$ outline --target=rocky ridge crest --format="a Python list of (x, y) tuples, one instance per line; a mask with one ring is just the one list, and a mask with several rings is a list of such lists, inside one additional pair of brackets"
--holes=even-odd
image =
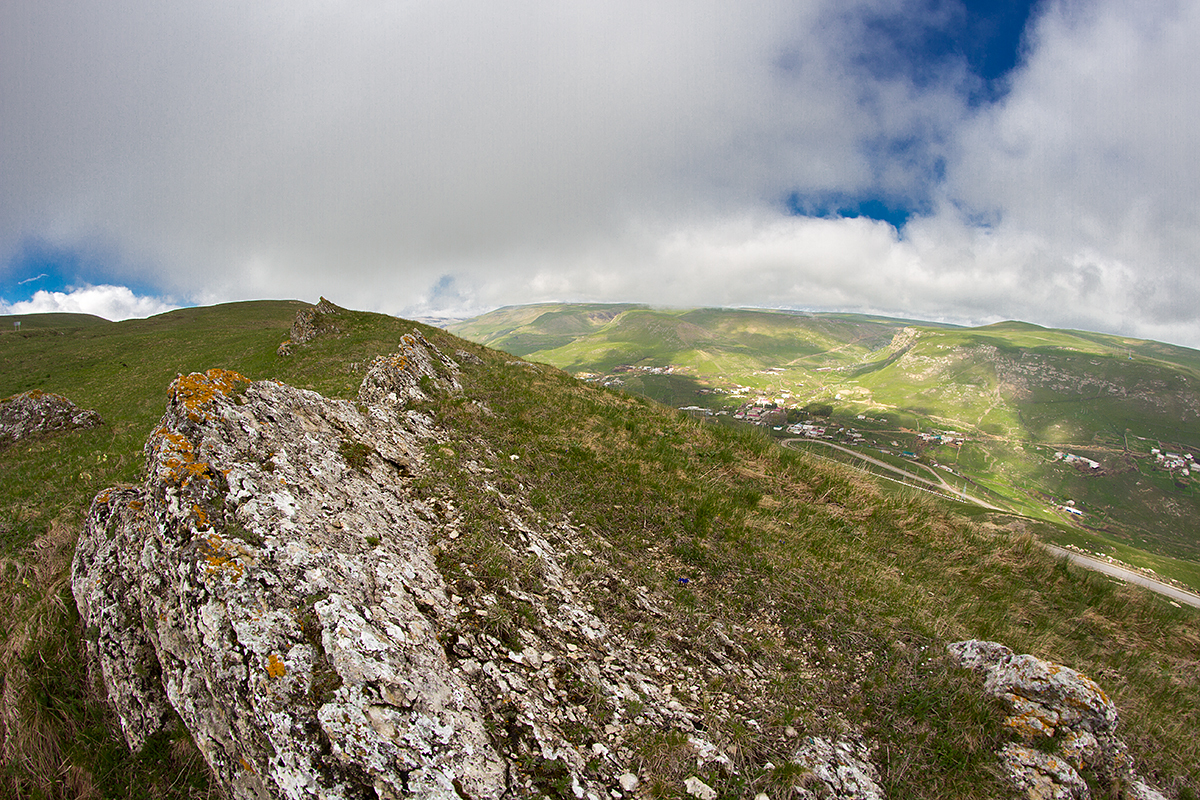
[(287, 339), (279, 347), (277, 351), (280, 356), (290, 355), (295, 347), (303, 345), (322, 335), (338, 332), (338, 326), (332, 318), (343, 310), (322, 296), (315, 306), (303, 308), (296, 314)]
[[(502, 597), (445, 582), (435, 562), (439, 537), (456, 537), (453, 500), (426, 502), (413, 489), (427, 467), (424, 446), (439, 439), (433, 420), (407, 405), (431, 391), (457, 392), (456, 365), (416, 333), (405, 337), (398, 352), (375, 360), (364, 379), (358, 402), (328, 399), (311, 392), (218, 370), (181, 377), (171, 387), (167, 412), (146, 446), (149, 477), (141, 487), (104, 491), (94, 500), (73, 564), (73, 590), (84, 622), (90, 659), (135, 750), (178, 714), (221, 783), (233, 797), (401, 797), (602, 796), (636, 783), (621, 745), (628, 703), (653, 704), (652, 719), (691, 732), (693, 716), (653, 674), (665, 671), (660, 655), (623, 644), (577, 597), (579, 587), (558, 562), (558, 553), (577, 531), (539, 530), (494, 487), (486, 487), (505, 511), (512, 545), (536, 562), (545, 594)], [(502, 640), (502, 619), (516, 611), (540, 622)], [(716, 748), (693, 735), (698, 762), (722, 759)], [(611, 744), (577, 741), (594, 728), (609, 732)]]

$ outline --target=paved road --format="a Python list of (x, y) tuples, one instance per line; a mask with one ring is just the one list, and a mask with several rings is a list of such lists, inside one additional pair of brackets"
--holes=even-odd
[(1083, 567), (1106, 574), (1124, 581), (1137, 584), (1184, 604), (1200, 608), (1200, 596), (1146, 576), (1140, 573), (1106, 561), (1052, 545), (1043, 545), (1054, 554), (1067, 557), (1071, 562)]

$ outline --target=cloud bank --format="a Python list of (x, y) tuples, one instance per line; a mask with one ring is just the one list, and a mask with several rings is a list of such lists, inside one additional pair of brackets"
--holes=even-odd
[(77, 313), (94, 315), (113, 321), (153, 316), (180, 307), (160, 299), (135, 295), (129, 287), (104, 285), (79, 288), (66, 292), (38, 290), (30, 300), (10, 303), (0, 300), (0, 314)]
[[(5, 286), (29, 279), (13, 256), (33, 238), (64, 248), (97, 240), (121, 256), (101, 271), (70, 276), (79, 284), (138, 285), (155, 294), (208, 302), (261, 297), (328, 297), (343, 305), (406, 314), (453, 312), (544, 300), (597, 300), (847, 309), (974, 323), (1009, 318), (1200, 344), (1200, 170), (1192, 156), (1200, 127), (1200, 65), (1187, 48), (1200, 34), (1200, 9), (1189, 3), (1048, 0), (1033, 7), (1013, 69), (996, 76), (979, 71), (968, 13), (958, 0), (697, 2), (540, 4), (272, 2), (165, 6), (134, 1), (84, 6), (49, 0), (0, 8), (0, 263)], [(907, 210), (904, 226), (836, 213), (865, 200)]]

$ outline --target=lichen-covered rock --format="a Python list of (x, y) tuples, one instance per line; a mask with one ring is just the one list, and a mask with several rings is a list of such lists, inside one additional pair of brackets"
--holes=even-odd
[(1065, 758), (1043, 752), (1032, 747), (1010, 743), (1001, 750), (1002, 759), (1009, 771), (1011, 782), (1031, 800), (1085, 800), (1091, 796), (1087, 784), (1075, 769)]
[(415, 331), (402, 337), (396, 353), (375, 359), (360, 388), (359, 397), (364, 402), (390, 406), (428, 399), (428, 392), (439, 386), (449, 391), (462, 391), (456, 377), (457, 365), (430, 344), (419, 332)]
[(140, 491), (111, 492), (96, 499), (74, 563), (72, 584), (89, 636), (89, 645), (132, 747), (162, 724), (167, 703), (178, 712), (218, 777), (238, 797), (357, 797), (368, 786), (384, 797), (408, 795), (458, 797), (456, 785), (473, 797), (497, 796), (505, 781), (505, 769), (484, 731), (478, 699), (451, 668), (437, 639), (434, 620), (453, 614), (428, 549), (429, 526), (404, 498), (404, 474), (422, 458), (414, 434), (354, 405), (268, 381), (252, 384), (234, 373), (215, 371), (179, 378), (172, 386), (168, 412), (147, 446), (150, 478)]
[(144, 630), (154, 619), (145, 617), (142, 593), (131, 586), (140, 568), (141, 545), (150, 533), (140, 493), (131, 489), (109, 489), (99, 494), (93, 501), (87, 521), (87, 531), (79, 540), (73, 563), (73, 588), (80, 614), (86, 625), (85, 639), (91, 663), (99, 670), (105, 686), (117, 689), (110, 691), (125, 738), (134, 749), (140, 749), (150, 735), (161, 730), (173, 714), (163, 689), (158, 657)]
[(1019, 655), (1000, 643), (969, 640), (950, 644), (949, 649), (963, 665), (984, 675), (984, 691), (1004, 702), (1010, 714), (1004, 722), (1024, 744), (1011, 743), (1000, 752), (1011, 781), (1031, 798), (1087, 798), (1091, 793), (1080, 773), (1088, 774), (1105, 787), (1130, 786), (1139, 781), (1124, 743), (1117, 735), (1118, 710), (1098, 684), (1074, 669), (1029, 655)]
[[(140, 487), (103, 492), (93, 503), (73, 564), (72, 586), (88, 637), (91, 668), (102, 679), (131, 747), (137, 748), (178, 714), (227, 793), (234, 798), (359, 797), (495, 798), (528, 796), (613, 797), (627, 792), (637, 766), (633, 747), (650, 731), (675, 731), (699, 770), (732, 771), (730, 756), (697, 734), (702, 689), (719, 674), (743, 676), (721, 682), (730, 694), (705, 697), (706, 704), (731, 706), (753, 686), (754, 664), (728, 635), (714, 627), (712, 644), (684, 642), (668, 631), (653, 643), (623, 640), (596, 615), (578, 576), (564, 567), (559, 555), (587, 551), (586, 535), (566, 521), (549, 524), (491, 482), (493, 471), (471, 461), (463, 467), (478, 491), (493, 499), (504, 535), (487, 543), (538, 576), (534, 591), (512, 582), (489, 588), (471, 575), (475, 564), (442, 563), (460, 540), (470, 537), (451, 496), (427, 494), (432, 470), (426, 453), (444, 449), (438, 427), (411, 402), (459, 390), (458, 366), (416, 333), (369, 367), (357, 401), (327, 399), (315, 393), (220, 370), (180, 377), (171, 386), (166, 414), (146, 445), (148, 477)], [(595, 573), (607, 596), (620, 591), (649, 618), (662, 615), (652, 592), (616, 574)]]
[(95, 427), (102, 425), (103, 421), (95, 411), (82, 409), (63, 396), (38, 390), (32, 390), (0, 400), (0, 449), (28, 437)]
[[(866, 748), (863, 744), (844, 740), (833, 742), (820, 738), (811, 738), (799, 751), (793, 760), (809, 772), (807, 785), (796, 787), (796, 795), (802, 798), (836, 798), (840, 800), (884, 800), (885, 795), (878, 783), (879, 777)], [(814, 785), (813, 779), (820, 783)]]
[(951, 652), (958, 655), (964, 665), (986, 673), (986, 691), (1006, 701), (1012, 713), (1006, 723), (1023, 735), (1054, 736), (1057, 729), (1062, 725), (1071, 730), (1086, 731), (1101, 736), (1111, 733), (1117, 725), (1118, 717), (1116, 708), (1104, 692), (1095, 682), (1071, 668), (1045, 661), (1030, 655), (1016, 655), (1010, 649), (996, 643), (971, 640), (950, 645)]

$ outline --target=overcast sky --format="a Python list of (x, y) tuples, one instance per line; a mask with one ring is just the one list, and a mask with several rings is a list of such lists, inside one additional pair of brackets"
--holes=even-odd
[(272, 0), (203, 3), (20, 1), (0, 4), (0, 311), (80, 310), (115, 318), (149, 315), (167, 307), (256, 298), (330, 299), (343, 306), (409, 316), (477, 312), (507, 304), (574, 300), (851, 310), (974, 324), (1011, 318), (1200, 345), (1200, 58), (1200, 3), (1141, 0), (1011, 2), (870, 0), (520, 2)]

